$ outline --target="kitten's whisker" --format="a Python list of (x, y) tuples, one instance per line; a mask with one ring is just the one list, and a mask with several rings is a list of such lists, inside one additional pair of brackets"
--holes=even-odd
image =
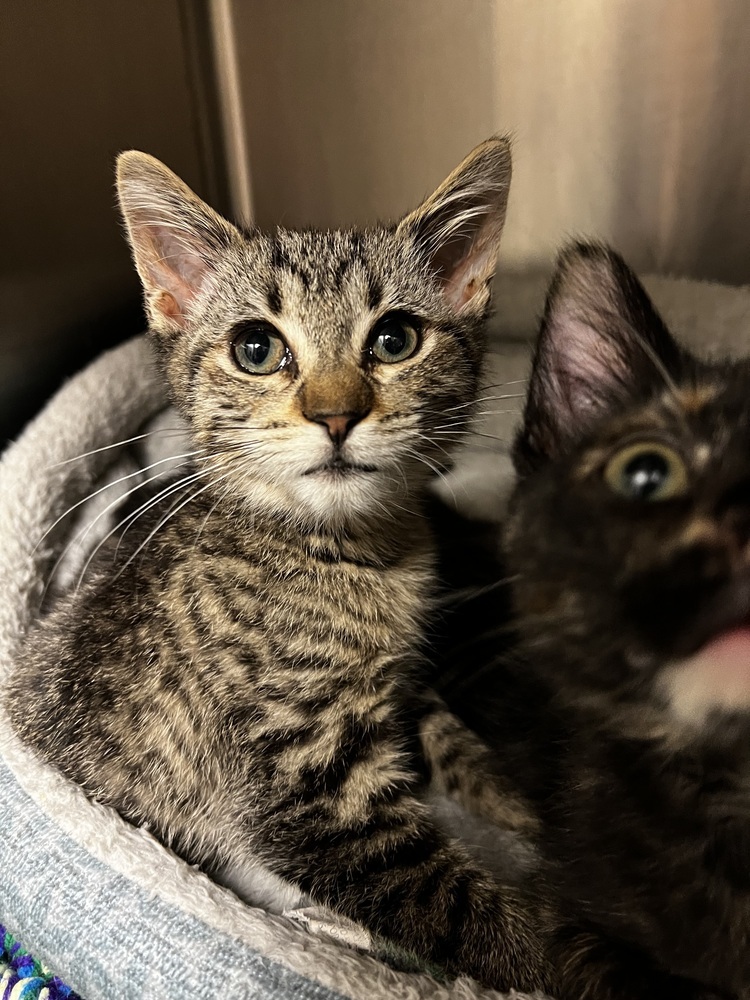
[(159, 428), (155, 430), (147, 432), (103, 446), (56, 463), (47, 467), (44, 471), (50, 471), (94, 455), (139, 441), (149, 437), (167, 433), (182, 434), (187, 433), (186, 429), (180, 428)]
[(407, 496), (409, 495), (409, 486), (407, 480), (405, 471), (399, 463), (395, 467), (401, 476), (403, 483), (404, 491), (404, 495)]
[[(173, 494), (179, 490), (183, 490), (201, 478), (212, 473), (218, 469), (226, 467), (225, 463), (218, 463), (187, 477), (163, 491), (121, 522), (114, 530), (130, 521), (125, 528), (118, 542), (115, 552), (116, 557), (125, 534), (140, 517), (168, 496)], [(255, 461), (255, 457), (251, 452), (251, 447), (245, 442), (238, 446), (232, 446), (231, 452), (244, 454), (244, 460), (231, 465), (225, 473), (210, 482), (207, 488), (218, 483), (236, 473), (241, 473), (249, 465)], [(227, 450), (212, 453), (206, 460), (227, 458)], [(172, 504), (165, 519), (159, 524), (163, 524), (176, 512), (175, 506), (182, 498), (178, 497), (176, 502)], [(158, 525), (139, 548), (139, 550), (157, 533), (160, 525)], [(209, 513), (213, 512), (218, 504), (229, 492), (225, 489)], [(195, 497), (205, 490), (196, 491)], [(124, 571), (127, 562), (120, 571)]]
[(445, 438), (449, 438), (455, 434), (454, 440), (458, 442), (462, 441), (465, 435), (468, 435), (485, 438), (497, 441), (509, 448), (511, 443), (506, 439), (498, 435), (494, 435), (489, 433), (472, 429), (468, 429), (460, 434), (450, 429), (443, 430), (439, 429), (432, 433), (436, 436), (440, 436)]
[(117, 579), (137, 557), (155, 536), (168, 522), (173, 517), (189, 503), (193, 501), (213, 486), (235, 473), (235, 469), (231, 469), (215, 480), (206, 484), (182, 501), (175, 509), (170, 511), (165, 517), (161, 519), (135, 551), (131, 554), (122, 567), (118, 570), (113, 579)]
[(458, 591), (454, 591), (442, 598), (438, 600), (438, 606), (443, 607), (450, 606), (456, 604), (465, 604), (477, 598), (485, 595), (501, 587), (504, 587), (516, 582), (521, 578), (519, 573), (510, 576), (502, 578), (488, 585), (463, 588)]
[(491, 388), (497, 388), (512, 385), (526, 383), (529, 381), (528, 377), (520, 379), (512, 380), (492, 384), (480, 385), (480, 391), (484, 391)]
[(435, 412), (423, 414), (432, 420), (437, 420), (440, 426), (449, 426), (470, 427), (478, 423), (481, 423), (484, 418), (497, 415), (515, 415), (520, 417), (522, 414), (522, 409), (513, 409), (500, 410), (480, 409), (472, 414), (455, 414), (446, 416), (446, 414)]
[[(135, 511), (128, 515), (115, 526), (115, 531), (121, 527), (125, 527), (118, 542), (115, 552), (116, 557), (124, 537), (137, 520), (159, 503), (179, 490), (187, 487), (198, 479), (211, 474), (218, 469), (222, 468), (222, 463), (218, 462), (206, 468), (196, 471), (178, 481), (169, 484), (154, 497), (150, 498)], [(210, 461), (225, 457), (225, 451), (211, 453), (203, 460)]]
[[(376, 505), (381, 509), (384, 514), (390, 514), (392, 508), (402, 511), (411, 516), (417, 516), (421, 518), (425, 517), (424, 513), (418, 510), (397, 503), (394, 499), (390, 498), (375, 501)], [(384, 477), (391, 482), (395, 482), (394, 478), (387, 475)]]
[(526, 393), (509, 393), (511, 394), (492, 395), (484, 396), (474, 400), (446, 408), (444, 412), (446, 413), (465, 408), (475, 406), (480, 403), (488, 401), (493, 401), (506, 399), (525, 398)]
[(458, 502), (452, 485), (446, 476), (444, 471), (434, 464), (423, 455), (412, 449), (407, 449), (408, 453), (417, 460), (433, 471), (443, 482), (449, 490), (453, 499), (454, 504), (457, 506)]
[[(452, 453), (438, 441), (423, 431), (418, 431), (419, 438), (430, 446), (438, 448), (447, 456), (451, 459)], [(451, 440), (447, 440), (446, 443), (451, 444)]]
[[(220, 503), (225, 502), (231, 493), (231, 482), (226, 482), (217, 499), (202, 522), (199, 530), (196, 536), (196, 544), (210, 516)], [(241, 476), (243, 476), (248, 468), (255, 466), (257, 459), (251, 452), (244, 455), (239, 462), (233, 465), (229, 471)], [(244, 447), (242, 451), (248, 451)]]
[[(434, 430), (444, 430), (459, 434), (476, 433), (481, 433), (475, 428), (484, 426), (481, 421), (470, 422), (468, 423), (449, 420), (437, 422), (433, 425)], [(503, 411), (512, 414), (516, 414), (516, 411)]]
[(487, 455), (504, 456), (509, 455), (510, 449), (506, 444), (502, 443), (495, 445), (481, 441), (465, 442), (462, 450), (465, 453), (477, 453)]
[(126, 475), (120, 477), (104, 485), (81, 499), (71, 506), (48, 527), (35, 546), (33, 552), (37, 550), (47, 536), (70, 514), (85, 503), (93, 499), (108, 489), (151, 470), (159, 465), (193, 457), (201, 452), (193, 451), (176, 456), (171, 456), (157, 461)]
[[(229, 484), (225, 484), (224, 489), (220, 492), (218, 497), (209, 509), (202, 521), (193, 543), (193, 550), (197, 547), (201, 535), (208, 521), (221, 503), (225, 502), (229, 493)], [(241, 472), (242, 468), (236, 468), (235, 472)]]
[(109, 539), (119, 531), (124, 525), (128, 525), (123, 534), (119, 539), (112, 559), (116, 559), (122, 539), (130, 526), (145, 512), (175, 493), (186, 488), (200, 476), (196, 473), (159, 493), (155, 498), (151, 498), (134, 512), (130, 514), (115, 524), (100, 541), (90, 554), (80, 572), (75, 590), (79, 588), (91, 564), (99, 552)]
[[(42, 595), (42, 601), (46, 596), (47, 592), (59, 569), (62, 562), (74, 546), (83, 543), (98, 522), (112, 510), (125, 501), (137, 491), (144, 488), (164, 475), (163, 470), (145, 479), (116, 497), (94, 518), (79, 530), (67, 543), (58, 557), (49, 573)], [(107, 535), (99, 544), (98, 549), (110, 535)], [(139, 472), (147, 471), (144, 469)]]
[(453, 430), (457, 433), (463, 433), (467, 431), (470, 425), (470, 421), (464, 417), (460, 418), (453, 418), (446, 420), (436, 421), (431, 420), (428, 426), (431, 429), (449, 429)]
[[(118, 521), (104, 536), (89, 555), (80, 573), (76, 589), (79, 587), (91, 563), (100, 550), (117, 531), (126, 526), (115, 550), (116, 556), (124, 535), (140, 516), (148, 510), (177, 491), (184, 488), (197, 479), (209, 474), (213, 471), (213, 467), (199, 471), (191, 473), (174, 483), (170, 483), (157, 493), (155, 497), (151, 497), (135, 510)], [(159, 478), (158, 474), (139, 485), (145, 486)], [(133, 493), (135, 488), (123, 497), (118, 498), (115, 503), (121, 502)], [(116, 505), (112, 504), (107, 510)], [(93, 526), (93, 521), (88, 530)]]
[(494, 410), (479, 410), (474, 417), (477, 419), (489, 416), (513, 414), (519, 416), (521, 415), (522, 411), (518, 409), (508, 409), (500, 411)]

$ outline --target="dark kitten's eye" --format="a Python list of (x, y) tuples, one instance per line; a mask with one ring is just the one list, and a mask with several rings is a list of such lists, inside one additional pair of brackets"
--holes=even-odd
[(244, 328), (235, 338), (232, 345), (234, 356), (240, 367), (249, 373), (259, 375), (270, 374), (279, 370), (291, 357), (284, 340), (269, 324), (257, 323)]
[(370, 353), (378, 361), (384, 363), (394, 363), (402, 361), (414, 354), (418, 348), (420, 339), (417, 324), (408, 317), (400, 314), (393, 313), (385, 316), (376, 323), (370, 338)]
[(656, 442), (643, 442), (630, 445), (619, 452), (608, 462), (604, 472), (604, 477), (609, 486), (617, 493), (629, 499), (648, 501), (659, 501), (671, 499), (683, 495), (688, 489), (688, 473), (684, 461), (672, 448)]

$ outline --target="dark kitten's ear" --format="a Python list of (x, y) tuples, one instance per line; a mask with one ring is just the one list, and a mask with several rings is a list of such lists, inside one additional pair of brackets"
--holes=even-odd
[(509, 142), (506, 138), (494, 137), (479, 145), (423, 204), (400, 223), (397, 232), (413, 236), (443, 285), (446, 298), (457, 312), (483, 313), (489, 301), (489, 284), (493, 276), (504, 222), (511, 176), (511, 158)]
[(519, 472), (526, 471), (548, 458), (554, 459), (589, 430), (598, 419), (632, 399), (669, 385), (685, 356), (658, 315), (642, 285), (620, 256), (602, 245), (574, 244), (561, 253), (548, 295), (532, 368), (523, 426), (516, 441), (514, 456)]
[(239, 236), (238, 231), (211, 209), (159, 160), (143, 152), (130, 151), (120, 154), (117, 163), (117, 190), (136, 266), (144, 287), (148, 314), (152, 327), (160, 332), (173, 332), (186, 328), (194, 302), (213, 274), (222, 253)]

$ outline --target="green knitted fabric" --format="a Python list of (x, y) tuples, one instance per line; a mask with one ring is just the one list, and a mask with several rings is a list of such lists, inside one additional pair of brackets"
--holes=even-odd
[(30, 955), (21, 946), (2, 924), (0, 924), (0, 1000), (83, 1000), (75, 992)]

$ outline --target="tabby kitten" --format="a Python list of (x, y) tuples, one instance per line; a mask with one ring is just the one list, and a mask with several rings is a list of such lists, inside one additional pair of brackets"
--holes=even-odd
[(482, 143), (423, 205), (396, 226), (361, 231), (307, 232), (241, 230), (218, 216), (161, 163), (137, 151), (118, 159), (118, 192), (149, 314), (152, 338), (173, 402), (190, 426), (195, 456), (167, 514), (155, 505), (121, 541), (116, 573), (109, 555), (86, 585), (65, 599), (30, 637), (9, 695), (12, 720), (23, 740), (88, 791), (210, 873), (262, 864), (286, 883), (429, 961), (494, 986), (532, 988), (545, 985), (530, 919), (512, 891), (502, 892), (459, 846), (440, 833), (417, 794), (418, 759), (407, 750), (407, 703), (434, 583), (434, 548), (422, 509), (426, 482), (464, 426), (477, 389), (485, 318), (510, 181), (509, 144), (498, 138)]
[[(518, 480), (503, 537), (515, 636), (494, 637), (509, 647), (495, 664), (486, 659), (488, 636), (459, 660), (470, 674), (446, 686), (446, 696), (495, 748), (497, 768), (515, 781), (541, 825), (538, 836), (560, 899), (561, 919), (552, 943), (566, 1000), (667, 1000), (750, 996), (750, 390), (750, 361), (708, 363), (694, 358), (673, 340), (638, 281), (619, 256), (600, 246), (575, 245), (563, 253), (551, 288), (533, 366), (524, 420), (514, 448)], [(484, 710), (491, 685), (497, 694), (492, 713)]]

